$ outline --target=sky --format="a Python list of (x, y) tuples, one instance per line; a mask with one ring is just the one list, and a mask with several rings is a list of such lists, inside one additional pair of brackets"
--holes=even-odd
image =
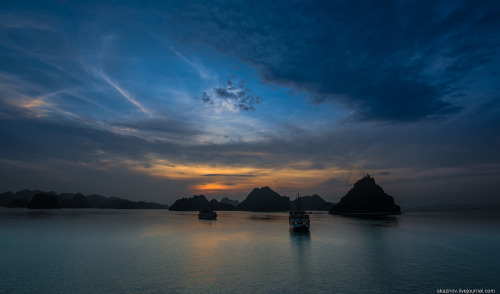
[(0, 2), (0, 192), (25, 189), (102, 195), (171, 204), (178, 198), (201, 194), (220, 200), (223, 196), (242, 201), (253, 188), (267, 186), (285, 196), (318, 194), (327, 201), (336, 202), (347, 193), (354, 183), (368, 173), (403, 207), (442, 204), (500, 204), (500, 3), (496, 1), (65, 1), (7, 1)]

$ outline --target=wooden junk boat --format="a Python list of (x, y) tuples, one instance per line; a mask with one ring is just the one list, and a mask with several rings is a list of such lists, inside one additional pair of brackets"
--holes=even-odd
[(289, 220), (290, 230), (300, 232), (308, 232), (310, 227), (310, 220), (309, 215), (307, 212), (302, 209), (300, 196), (299, 198), (299, 195), (296, 200), (296, 209), (289, 212)]

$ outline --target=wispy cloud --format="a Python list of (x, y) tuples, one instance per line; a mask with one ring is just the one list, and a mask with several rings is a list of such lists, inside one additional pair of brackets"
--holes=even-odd
[[(50, 30), (54, 29), (46, 22), (50, 19), (43, 15), (32, 15), (31, 18), (26, 16), (26, 14), (22, 15), (14, 13), (0, 13), (0, 29), (31, 29), (46, 30)], [(44, 19), (44, 21), (40, 21), (40, 17)]]
[(140, 103), (132, 97), (129, 92), (124, 89), (121, 88), (118, 84), (113, 81), (103, 72), (101, 72), (101, 76), (107, 83), (118, 91), (121, 95), (138, 108), (144, 113), (151, 117), (152, 115), (151, 111), (147, 109)]
[(200, 77), (206, 80), (214, 80), (217, 78), (209, 72), (209, 71), (204, 68), (204, 66), (189, 59), (179, 52), (174, 46), (170, 45), (168, 45), (170, 50), (175, 53), (178, 57), (189, 65), (196, 70)]
[(60, 96), (64, 91), (57, 91), (50, 93), (46, 93), (42, 95), (38, 95), (33, 97), (30, 97), (22, 93), (11, 90), (12, 97), (2, 97), (3, 102), (17, 109), (19, 113), (25, 116), (37, 118), (53, 118), (57, 116), (75, 119), (81, 121), (85, 121), (88, 120), (64, 109), (64, 106), (58, 105), (57, 103), (50, 101), (52, 98)]
[(19, 104), (18, 105), (20, 108), (25, 109), (33, 113), (35, 117), (39, 118), (42, 117), (46, 117), (48, 112), (47, 108), (53, 108), (50, 104), (45, 101), (44, 97), (38, 97), (40, 98), (30, 99), (23, 99), (24, 101), (21, 100)]

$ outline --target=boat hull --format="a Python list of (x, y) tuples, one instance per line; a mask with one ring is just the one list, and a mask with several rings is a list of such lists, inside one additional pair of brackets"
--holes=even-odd
[(216, 217), (202, 216), (198, 216), (199, 219), (206, 220), (215, 220), (218, 218)]
[(294, 231), (295, 232), (308, 232), (309, 230), (309, 225), (305, 225), (301, 226), (290, 226), (290, 230)]
[(199, 220), (200, 219), (207, 220), (216, 220), (217, 218), (217, 213), (214, 211), (200, 211), (198, 215)]
[(290, 229), (294, 231), (309, 231), (310, 225), (310, 220), (309, 216), (306, 212), (302, 211), (291, 211), (289, 214), (289, 221)]

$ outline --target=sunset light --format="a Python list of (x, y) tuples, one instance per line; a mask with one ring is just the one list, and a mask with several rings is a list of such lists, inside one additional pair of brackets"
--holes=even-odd
[(500, 293), (500, 25), (500, 0), (269, 0), (124, 0), (118, 1), (0, 0), (0, 293), (152, 293), (324, 293)]

